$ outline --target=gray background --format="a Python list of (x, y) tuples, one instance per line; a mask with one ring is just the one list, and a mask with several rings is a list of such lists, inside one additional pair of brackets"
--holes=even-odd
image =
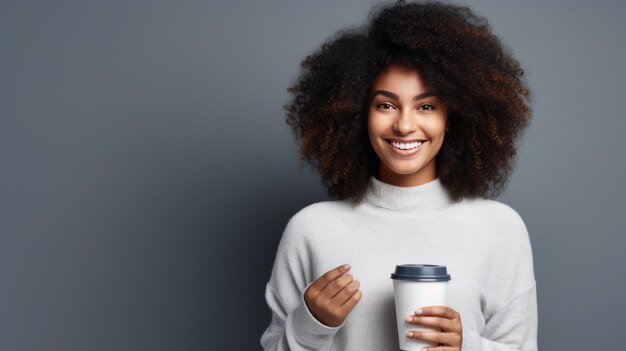
[[(300, 168), (282, 108), (287, 98), (286, 86), (295, 78), (299, 61), (339, 28), (363, 21), (373, 1), (0, 1), (0, 350), (259, 350), (259, 339), (271, 316), (263, 298), (279, 239), (289, 217), (307, 204), (327, 199), (317, 177), (309, 168)], [(508, 203), (522, 215), (528, 227), (534, 252), (539, 302), (539, 346), (544, 350), (622, 349), (625, 293), (623, 275), (625, 239), (623, 233), (625, 159), (623, 151), (626, 44), (625, 3), (616, 1), (525, 1), (479, 0), (466, 2), (487, 19), (524, 65), (534, 92), (534, 120), (521, 145), (516, 171), (500, 201)]]

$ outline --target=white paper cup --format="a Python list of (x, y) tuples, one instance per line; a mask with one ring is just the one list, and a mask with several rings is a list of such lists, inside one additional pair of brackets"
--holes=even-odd
[(439, 305), (446, 305), (447, 290), (448, 282), (451, 278), (447, 271), (446, 266), (425, 264), (404, 264), (402, 265), (397, 265), (395, 272), (390, 275), (393, 280), (395, 308), (400, 349), (406, 351), (420, 351), (424, 347), (437, 345), (437, 343), (431, 343), (410, 338), (405, 335), (409, 331), (440, 331), (440, 329), (428, 327), (410, 323), (405, 321), (406, 317), (413, 314), (416, 309), (426, 306)]

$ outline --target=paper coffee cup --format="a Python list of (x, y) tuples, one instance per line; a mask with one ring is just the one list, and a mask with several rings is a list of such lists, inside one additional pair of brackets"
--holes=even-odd
[(412, 324), (405, 321), (406, 317), (413, 314), (416, 309), (426, 306), (439, 305), (446, 305), (447, 288), (448, 282), (451, 278), (447, 271), (446, 266), (427, 264), (404, 264), (396, 266), (395, 272), (391, 274), (394, 290), (394, 298), (399, 340), (400, 349), (406, 351), (420, 351), (424, 347), (437, 345), (437, 343), (431, 343), (407, 337), (406, 334), (409, 331), (440, 331), (440, 329), (432, 328), (416, 324)]

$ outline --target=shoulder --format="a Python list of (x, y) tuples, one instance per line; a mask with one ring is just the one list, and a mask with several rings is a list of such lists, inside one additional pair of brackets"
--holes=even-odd
[(459, 203), (459, 209), (475, 221), (482, 221), (494, 227), (500, 233), (510, 233), (523, 236), (528, 236), (527, 228), (521, 215), (513, 208), (509, 205), (499, 201), (491, 199), (487, 199), (479, 198), (467, 198)]
[(519, 224), (523, 222), (522, 218), (518, 212), (509, 205), (499, 201), (491, 199), (477, 198), (465, 198), (460, 204), (464, 209), (473, 213), (474, 214), (486, 215), (494, 219), (507, 223), (515, 223)]
[(325, 222), (334, 222), (351, 210), (350, 205), (344, 201), (332, 200), (334, 201), (323, 201), (310, 204), (296, 212), (289, 220), (288, 227), (301, 228), (305, 227), (310, 228)]
[(290, 217), (283, 231), (278, 248), (277, 257), (281, 257), (281, 260), (297, 260), (300, 265), (308, 264), (312, 258), (310, 257), (320, 250), (324, 250), (336, 242), (335, 236), (341, 226), (345, 226), (345, 215), (344, 211), (349, 210), (347, 204), (343, 204), (339, 201), (324, 201), (311, 204), (301, 209)]
[(313, 244), (320, 244), (320, 241), (328, 240), (329, 236), (342, 232), (351, 232), (350, 228), (359, 220), (358, 208), (352, 205), (349, 201), (343, 200), (331, 200), (327, 201), (322, 201), (310, 204), (301, 209), (291, 216), (286, 227), (286, 235), (294, 236), (298, 240)]
[[(497, 268), (507, 272), (523, 270), (532, 271), (532, 264), (533, 258), (531, 240), (526, 224), (519, 213), (509, 205), (495, 200), (478, 198), (461, 202), (467, 207), (468, 217), (465, 217), (472, 228), (477, 238), (483, 238), (489, 250), (488, 258), (490, 262), (497, 262)], [(529, 272), (522, 274), (528, 276)]]

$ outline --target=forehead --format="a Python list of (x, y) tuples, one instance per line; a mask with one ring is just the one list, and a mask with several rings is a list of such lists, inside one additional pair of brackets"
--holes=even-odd
[(383, 89), (392, 91), (400, 95), (408, 95), (422, 92), (427, 90), (428, 86), (424, 80), (422, 74), (416, 69), (405, 65), (391, 64), (379, 73), (372, 85), (372, 91), (376, 89)]

